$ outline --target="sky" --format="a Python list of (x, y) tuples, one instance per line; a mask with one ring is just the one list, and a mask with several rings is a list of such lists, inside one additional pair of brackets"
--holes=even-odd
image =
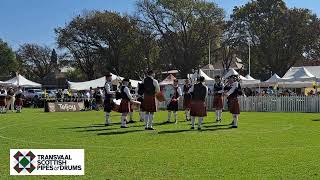
[[(37, 43), (41, 45), (47, 45), (53, 48), (56, 47), (54, 28), (63, 26), (71, 20), (75, 16), (87, 10), (111, 10), (130, 14), (134, 13), (136, 0), (0, 0), (0, 38), (9, 43), (10, 46), (15, 50), (24, 43)], [(310, 9), (320, 17), (320, 0), (285, 0), (289, 7), (293, 7), (306, 8)], [(229, 16), (234, 6), (240, 6), (245, 4), (249, 0), (209, 0), (215, 2), (226, 11), (226, 16)]]

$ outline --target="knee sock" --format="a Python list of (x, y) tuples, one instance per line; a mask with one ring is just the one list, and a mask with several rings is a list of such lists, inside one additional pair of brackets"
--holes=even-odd
[(238, 116), (240, 115), (234, 114), (233, 117), (233, 126), (238, 126)]
[(152, 128), (153, 126), (153, 122), (154, 114), (152, 113), (150, 113), (149, 118), (149, 127)]
[(149, 114), (147, 111), (145, 114), (145, 127), (148, 128), (149, 126)]
[(122, 114), (121, 119), (121, 126), (126, 126), (126, 114)]
[(199, 117), (198, 127), (201, 127), (203, 121), (203, 117)]
[(219, 110), (219, 120), (223, 119), (222, 118), (222, 110)]
[(171, 119), (171, 111), (168, 111), (168, 121), (172, 120)]
[(217, 109), (215, 112), (216, 116), (216, 120), (219, 120), (219, 111)]
[(106, 112), (105, 116), (106, 120), (105, 124), (110, 124), (110, 113), (108, 112)]
[(176, 123), (177, 121), (177, 113), (178, 112), (174, 111), (174, 117)]
[(195, 124), (195, 117), (193, 116), (191, 116), (191, 122), (193, 128)]

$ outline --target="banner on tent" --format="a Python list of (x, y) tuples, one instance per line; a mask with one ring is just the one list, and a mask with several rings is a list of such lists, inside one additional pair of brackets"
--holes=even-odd
[(45, 108), (45, 112), (78, 112), (84, 109), (84, 102), (46, 102)]

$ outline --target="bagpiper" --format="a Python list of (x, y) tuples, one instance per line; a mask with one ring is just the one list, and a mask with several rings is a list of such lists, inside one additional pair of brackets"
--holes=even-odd
[(155, 97), (156, 93), (160, 92), (160, 87), (158, 82), (155, 78), (154, 80), (155, 74), (152, 70), (149, 70), (147, 73), (147, 77), (144, 79), (142, 83), (144, 84), (144, 99), (143, 103), (145, 112), (145, 129), (148, 130), (154, 130), (153, 125), (154, 112), (158, 111), (157, 110), (156, 100)]
[(191, 85), (188, 78), (187, 80), (186, 78), (185, 83), (183, 87), (183, 105), (185, 112), (186, 121), (192, 120), (191, 119), (190, 114), (191, 98), (191, 93), (190, 95), (189, 91), (191, 87)]
[(23, 104), (23, 92), (20, 86), (19, 86), (16, 92), (15, 96), (16, 100), (15, 101), (16, 111), (17, 113), (21, 113)]
[(224, 94), (227, 96), (228, 102), (229, 111), (233, 116), (232, 128), (237, 128), (238, 126), (238, 118), (240, 114), (240, 107), (238, 99), (238, 97), (241, 93), (241, 87), (238, 81), (238, 79), (236, 75), (233, 75), (229, 77), (228, 81), (230, 90)]
[(198, 126), (198, 130), (201, 130), (201, 126), (203, 121), (203, 118), (207, 116), (207, 114), (205, 100), (208, 94), (208, 87), (204, 84), (204, 80), (205, 80), (203, 76), (200, 76), (198, 79), (197, 83), (190, 88), (189, 93), (191, 93), (192, 97), (191, 102), (191, 108), (190, 112), (191, 118), (191, 125), (192, 123), (191, 129), (194, 129), (195, 123), (195, 118), (198, 117), (199, 117)]
[(138, 87), (136, 88), (137, 100), (138, 101), (142, 104), (140, 104), (139, 114), (140, 118), (140, 122), (144, 122), (145, 118), (145, 113), (143, 101), (144, 101), (143, 95), (144, 93), (144, 84), (142, 83), (138, 83)]
[(182, 95), (182, 93), (181, 89), (178, 85), (178, 81), (179, 80), (175, 79), (173, 85), (174, 91), (172, 95), (171, 99), (167, 107), (168, 113), (168, 118), (167, 123), (170, 123), (171, 117), (171, 113), (172, 115), (171, 111), (173, 111), (175, 123), (177, 124), (177, 114), (179, 103), (178, 104), (179, 99)]
[(219, 76), (215, 76), (215, 81), (213, 91), (214, 95), (213, 104), (213, 108), (215, 109), (216, 115), (216, 122), (218, 122), (220, 123), (222, 119), (223, 102), (224, 85), (221, 81), (221, 77)]
[(121, 88), (120, 89), (121, 97), (121, 101), (120, 105), (119, 112), (122, 113), (121, 120), (121, 128), (127, 128), (126, 121), (127, 123), (127, 116), (131, 111), (131, 102), (133, 99), (132, 94), (131, 96), (130, 89), (128, 87), (129, 83), (129, 79), (123, 79)]

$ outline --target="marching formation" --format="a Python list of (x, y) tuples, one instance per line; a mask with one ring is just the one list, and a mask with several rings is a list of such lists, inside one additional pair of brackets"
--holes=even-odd
[[(104, 108), (105, 114), (105, 126), (111, 125), (110, 116), (111, 111), (115, 111), (121, 113), (121, 128), (128, 128), (127, 123), (134, 122), (132, 116), (134, 107), (138, 107), (140, 120), (141, 122), (145, 122), (145, 130), (154, 130), (153, 124), (154, 114), (158, 110), (157, 106), (159, 102), (164, 102), (165, 100), (163, 93), (160, 89), (159, 83), (155, 78), (155, 73), (151, 70), (149, 70), (145, 77), (135, 90), (132, 90), (129, 79), (123, 79), (120, 88), (112, 85), (111, 79), (112, 75), (108, 74), (106, 75), (107, 81), (104, 88), (105, 92)], [(174, 123), (178, 124), (178, 119), (179, 99), (183, 96), (183, 105), (185, 112), (185, 117), (186, 121), (191, 121), (191, 129), (195, 129), (196, 118), (198, 118), (197, 130), (201, 130), (203, 120), (207, 115), (206, 101), (208, 94), (208, 88), (205, 83), (205, 77), (199, 76), (193, 80), (186, 79), (182, 89), (179, 86), (178, 80), (174, 80), (173, 85), (173, 91), (170, 95), (170, 99), (167, 99), (167, 106), (168, 116), (167, 123), (171, 123), (172, 113), (174, 119)], [(227, 98), (228, 108), (233, 117), (232, 123), (230, 124), (232, 128), (238, 128), (238, 119), (240, 112), (240, 108), (238, 100), (238, 96), (242, 93), (238, 77), (234, 75), (228, 78), (224, 84), (220, 76), (215, 77), (213, 106), (216, 112), (216, 122), (221, 124), (222, 118), (222, 113), (224, 105), (224, 99)], [(128, 115), (130, 116), (130, 121), (126, 120)]]

